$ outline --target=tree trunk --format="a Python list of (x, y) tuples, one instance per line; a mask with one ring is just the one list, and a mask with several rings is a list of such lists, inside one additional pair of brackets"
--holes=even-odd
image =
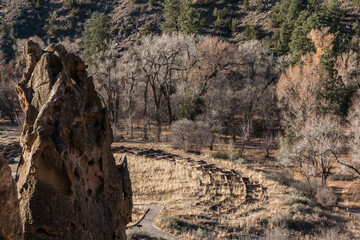
[(143, 127), (143, 131), (144, 135), (143, 136), (143, 140), (146, 141), (148, 140), (148, 132), (147, 125), (149, 124), (145, 123)]
[(265, 158), (269, 158), (269, 150), (270, 149), (266, 148), (266, 154)]
[(133, 134), (133, 120), (131, 116), (130, 115), (129, 123), (130, 127), (129, 125), (130, 131), (130, 139), (133, 139), (134, 135)]
[(213, 150), (215, 138), (213, 131), (211, 134), (210, 149), (212, 152)]
[(162, 130), (162, 127), (160, 118), (157, 118), (157, 141), (160, 142), (160, 138)]
[(246, 142), (246, 141), (245, 139), (242, 145), (242, 148), (240, 153), (240, 157), (243, 157), (243, 153), (245, 148)]
[(169, 127), (172, 123), (173, 118), (172, 114), (172, 111), (170, 99), (168, 96), (167, 103), (168, 112), (169, 122)]

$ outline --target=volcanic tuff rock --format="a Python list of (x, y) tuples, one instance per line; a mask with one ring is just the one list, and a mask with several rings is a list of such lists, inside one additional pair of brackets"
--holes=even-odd
[(0, 157), (0, 239), (9, 240), (18, 240), (22, 239), (22, 225), (20, 217), (19, 202), (17, 196), (16, 184), (13, 179), (11, 175), (11, 171), (9, 165), (5, 160)]
[(125, 228), (130, 219), (132, 206), (132, 195), (129, 175), (125, 164), (116, 167), (115, 162), (111, 149), (113, 138), (107, 111), (101, 99), (95, 89), (92, 78), (87, 76), (86, 67), (83, 61), (77, 56), (68, 52), (62, 45), (52, 45), (43, 51), (36, 42), (28, 41), (24, 48), (24, 52), (26, 63), (26, 69), (22, 80), (18, 85), (16, 90), (23, 110), (26, 116), (20, 143), (22, 147), (22, 157), (18, 169), (17, 182), (20, 198), (21, 217), (24, 223), (24, 234), (27, 239), (126, 239)]

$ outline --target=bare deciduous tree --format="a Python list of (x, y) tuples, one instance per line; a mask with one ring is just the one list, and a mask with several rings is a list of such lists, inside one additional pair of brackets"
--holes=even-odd
[(342, 144), (343, 140), (340, 132), (339, 121), (332, 116), (324, 116), (309, 117), (302, 127), (295, 130), (289, 131), (286, 137), (281, 140), (278, 158), (286, 165), (293, 165), (297, 166), (302, 174), (310, 185), (315, 184), (317, 185), (318, 178), (320, 178), (322, 187), (326, 187), (326, 182), (337, 156), (341, 151), (343, 146)]
[(261, 142), (261, 147), (266, 153), (265, 157), (269, 159), (270, 153), (269, 151), (272, 146), (274, 142), (274, 138), (273, 133), (269, 130), (268, 130), (263, 133), (263, 134)]
[(112, 123), (117, 124), (117, 110), (115, 101), (118, 97), (119, 92), (117, 90), (117, 86), (119, 82), (117, 75), (117, 58), (118, 54), (116, 48), (116, 42), (112, 41), (108, 43), (108, 49), (100, 53), (94, 65), (90, 69), (91, 72), (95, 77), (96, 82), (95, 83), (101, 95), (105, 97), (105, 101), (108, 108), (109, 109), (110, 119)]
[(241, 137), (243, 142), (242, 147), (240, 151), (240, 157), (242, 157), (244, 152), (245, 148), (246, 145), (249, 140), (253, 130), (253, 126), (252, 121), (247, 121), (241, 124)]
[(346, 145), (349, 152), (349, 156), (347, 159), (341, 160), (337, 158), (336, 159), (340, 164), (355, 172), (359, 175), (360, 175), (360, 110), (359, 103), (360, 99), (358, 95), (353, 99), (352, 104), (352, 106), (349, 111), (348, 120), (349, 124), (347, 132), (348, 138), (348, 142), (344, 142), (345, 146)]
[(180, 35), (173, 35), (149, 36), (143, 39), (142, 44), (139, 48), (141, 63), (141, 69), (143, 74), (143, 78), (146, 83), (146, 93), (149, 90), (152, 95), (152, 99), (155, 110), (155, 118), (158, 130), (157, 133), (157, 139), (160, 140), (161, 128), (162, 123), (161, 112), (164, 98), (167, 111), (169, 126), (172, 122), (174, 117), (172, 106), (172, 97), (175, 92), (177, 82), (182, 76), (182, 72), (186, 70), (187, 59), (192, 54), (188, 51), (191, 47), (190, 45), (194, 43), (194, 40), (192, 36), (185, 36), (178, 34)]
[(17, 96), (14, 89), (17, 82), (19, 82), (21, 78), (21, 70), (12, 63), (5, 66), (0, 66), (0, 112), (4, 116), (9, 117), (12, 123), (17, 122), (19, 125), (20, 113), (21, 115), (20, 107)]

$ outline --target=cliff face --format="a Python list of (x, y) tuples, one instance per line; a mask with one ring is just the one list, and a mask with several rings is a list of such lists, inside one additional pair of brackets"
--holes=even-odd
[(22, 240), (22, 226), (20, 217), (19, 206), (19, 202), (17, 196), (16, 184), (13, 179), (11, 175), (11, 171), (9, 165), (5, 160), (0, 157), (0, 239), (11, 240), (16, 240), (14, 239)]
[(22, 80), (18, 85), (16, 90), (23, 110), (26, 115), (23, 132), (21, 137), (22, 157), (18, 170), (17, 183), (20, 199), (21, 216), (24, 223), (24, 233), (26, 239), (126, 239), (125, 228), (130, 219), (132, 206), (132, 195), (130, 181), (126, 164), (116, 167), (115, 162), (111, 149), (113, 138), (110, 124), (105, 106), (94, 87), (92, 78), (87, 76), (85, 63), (78, 56), (67, 52), (62, 45), (52, 45), (44, 50), (40, 49), (38, 44), (30, 41), (23, 47), (27, 66)]

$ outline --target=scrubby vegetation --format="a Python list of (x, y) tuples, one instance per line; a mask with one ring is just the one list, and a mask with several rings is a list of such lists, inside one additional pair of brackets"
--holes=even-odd
[[(224, 239), (239, 238), (246, 234), (267, 239), (293, 239), (307, 235), (321, 239), (359, 237), (357, 230), (338, 207), (338, 201), (356, 207), (359, 199), (357, 188), (360, 175), (360, 110), (359, 106), (360, 66), (360, 45), (359, 0), (339, 1), (295, 0), (193, 1), (187, 0), (111, 1), (66, 1), (22, 1), (1, 3), (0, 62), (0, 118), (21, 123), (20, 107), (13, 89), (19, 79), (26, 63), (19, 58), (24, 41), (31, 38), (44, 44), (60, 42), (73, 52), (83, 52), (89, 72), (94, 76), (95, 85), (108, 109), (116, 140), (137, 140), (168, 144), (180, 154), (199, 154), (218, 164), (230, 165), (244, 174), (259, 171), (265, 174), (261, 180), (269, 188), (276, 184), (263, 208), (253, 205), (237, 206), (235, 212), (227, 213), (226, 228), (217, 213), (198, 208), (185, 214), (176, 214), (175, 207), (163, 215), (158, 224), (170, 232), (192, 239)], [(189, 172), (175, 173), (166, 165), (149, 165), (149, 182), (165, 182), (155, 189), (161, 204), (169, 200), (166, 194), (177, 192), (181, 201), (188, 198), (192, 201), (195, 193), (188, 190), (193, 186), (191, 182), (179, 187), (176, 178), (189, 178)], [(156, 198), (140, 187), (136, 193), (138, 199)], [(210, 214), (209, 224), (193, 212), (200, 211), (202, 216)], [(174, 174), (173, 178), (162, 180), (166, 174)], [(137, 176), (144, 174), (140, 169), (135, 169)], [(192, 215), (199, 217), (196, 221), (189, 220)], [(212, 202), (211, 195), (202, 201)], [(276, 196), (277, 191), (281, 191), (282, 198)], [(163, 175), (152, 174), (161, 170)], [(231, 223), (235, 219), (241, 219), (235, 224)]]

